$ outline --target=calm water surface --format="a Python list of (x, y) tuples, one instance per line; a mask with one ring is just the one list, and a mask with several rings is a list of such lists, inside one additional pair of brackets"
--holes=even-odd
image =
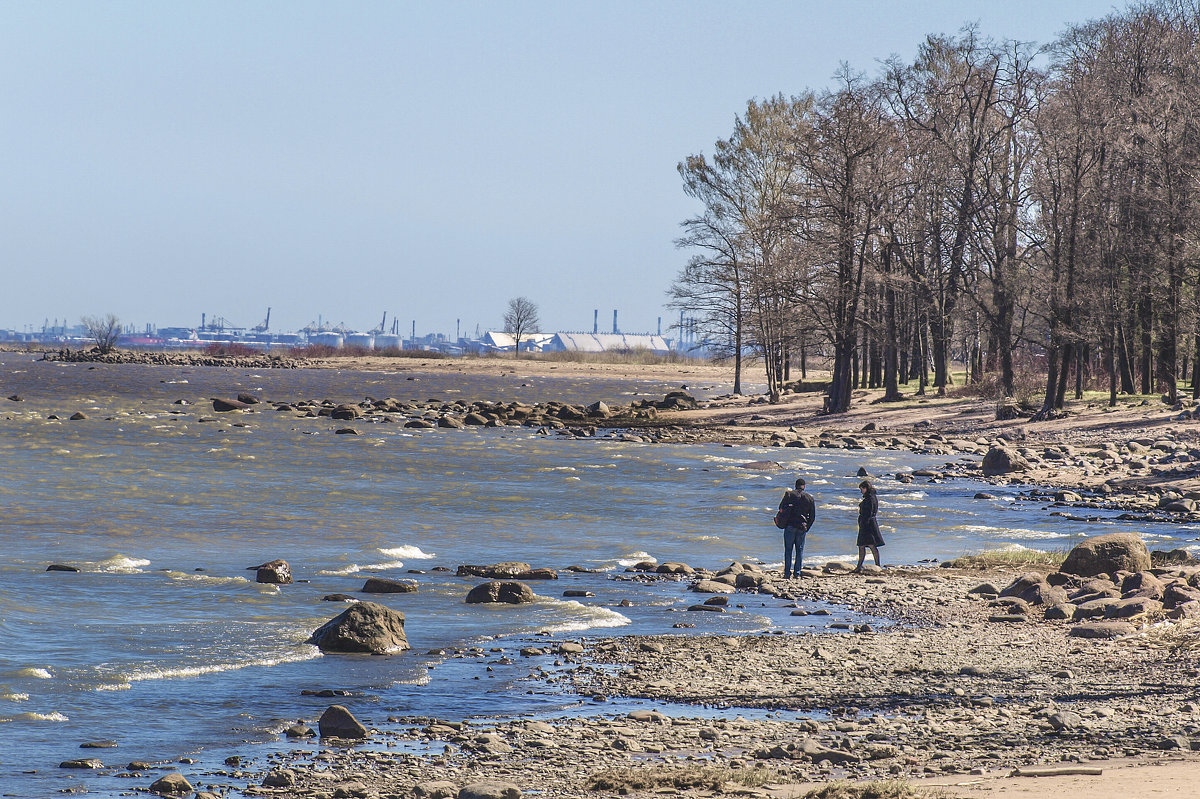
[[(680, 387), (658, 382), (421, 374), (419, 381), (397, 374), (305, 370), (278, 372), (54, 364), (0, 352), (0, 396), (22, 395), (24, 402), (0, 400), (0, 642), (0, 795), (38, 796), (78, 782), (102, 797), (150, 782), (59, 770), (62, 759), (95, 756), (110, 764), (194, 756), (210, 766), (231, 752), (255, 751), (299, 718), (313, 722), (330, 700), (300, 696), (302, 689), (339, 688), (355, 694), (344, 701), (369, 726), (387, 726), (387, 716), (489, 717), (529, 713), (598, 712), (575, 698), (533, 688), (525, 678), (540, 664), (514, 657), (523, 642), (631, 633), (664, 633), (685, 619), (696, 633), (816, 629), (855, 618), (839, 607), (832, 617), (791, 617), (788, 602), (739, 595), (734, 613), (685, 613), (694, 598), (681, 583), (628, 581), (623, 567), (649, 557), (717, 568), (735, 559), (779, 564), (780, 537), (769, 521), (780, 494), (800, 472), (818, 499), (818, 523), (808, 538), (806, 561), (853, 557), (859, 466), (879, 475), (940, 464), (945, 460), (899, 452), (739, 448), (561, 439), (524, 428), (413, 431), (396, 424), (358, 423), (359, 437), (332, 434), (342, 423), (267, 411), (215, 416), (206, 398), (252, 391), (265, 399), (356, 401), (365, 397), (626, 402)], [(1001, 547), (1065, 549), (1086, 534), (1136, 529), (1155, 547), (1196, 546), (1194, 527), (1137, 527), (1107, 519), (1098, 525), (1066, 521), (1004, 489), (990, 489), (996, 500), (973, 500), (979, 485), (963, 482), (905, 485), (879, 478), (885, 562), (908, 563)], [(371, 574), (417, 580), (418, 593), (371, 597), (405, 613), (412, 651), (392, 657), (324, 657), (304, 639), (343, 607), (321, 596), (355, 592)], [(515, 559), (562, 570), (574, 564), (603, 571), (532, 585), (543, 599), (523, 607), (467, 606), (462, 597), (477, 582), (432, 569)], [(479, 680), (480, 669), (429, 651), (466, 646), (503, 649), (517, 661)], [(246, 567), (275, 558), (287, 559), (299, 583), (281, 587), (256, 584)], [(765, 473), (740, 468), (747, 460), (778, 460), (788, 471)], [(79, 749), (81, 742), (115, 740), (116, 749)], [(595, 598), (563, 600), (567, 588), (591, 590)], [(688, 386), (701, 395), (727, 392), (728, 385)], [(45, 572), (49, 563), (71, 564), (79, 573)], [(66, 421), (77, 410), (89, 419)]]

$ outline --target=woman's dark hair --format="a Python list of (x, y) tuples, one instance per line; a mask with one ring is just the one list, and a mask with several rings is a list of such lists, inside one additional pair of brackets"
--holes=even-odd
[(874, 493), (875, 489), (869, 481), (865, 480), (859, 484), (859, 489), (867, 489), (869, 492)]

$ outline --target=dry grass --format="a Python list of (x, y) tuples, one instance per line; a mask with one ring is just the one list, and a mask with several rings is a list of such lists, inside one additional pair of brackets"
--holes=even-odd
[(1200, 620), (1185, 620), (1177, 622), (1166, 622), (1154, 625), (1137, 635), (1120, 641), (1124, 645), (1160, 651), (1165, 659), (1192, 657), (1200, 654)]
[(719, 792), (724, 784), (733, 783), (747, 787), (758, 787), (777, 780), (777, 773), (763, 765), (737, 769), (698, 765), (689, 767), (663, 768), (626, 768), (609, 770), (593, 775), (588, 782), (589, 790), (625, 794), (633, 791), (654, 790), (665, 788), (683, 789), (702, 788)]
[(919, 789), (902, 780), (888, 780), (863, 783), (855, 783), (844, 781), (836, 781), (805, 793), (803, 799), (940, 799), (949, 796), (943, 789)]
[(942, 563), (945, 568), (973, 568), (978, 569), (1043, 567), (1057, 570), (1066, 558), (1067, 552), (1062, 550), (1042, 551), (1030, 549), (1017, 549), (1015, 550), (990, 550), (979, 553), (965, 555)]

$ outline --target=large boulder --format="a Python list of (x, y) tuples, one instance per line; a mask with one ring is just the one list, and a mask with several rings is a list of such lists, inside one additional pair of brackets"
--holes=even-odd
[(319, 731), (322, 738), (335, 738), (358, 739), (365, 738), (369, 735), (366, 727), (359, 722), (348, 709), (340, 705), (330, 705), (319, 719)]
[(1061, 572), (1087, 577), (1103, 574), (1111, 574), (1119, 571), (1138, 572), (1148, 570), (1151, 566), (1149, 552), (1139, 536), (1133, 533), (1113, 533), (1088, 539), (1073, 548), (1068, 555), (1060, 568)]
[(474, 587), (468, 594), (465, 600), (467, 604), (494, 603), (523, 604), (535, 602), (536, 596), (529, 586), (520, 582), (511, 580), (509, 581), (493, 581)]
[(403, 614), (374, 602), (357, 602), (315, 631), (308, 641), (327, 653), (363, 653), (380, 654), (410, 649), (404, 630), (405, 618)]
[(256, 582), (266, 584), (292, 584), (293, 580), (289, 564), (285, 560), (276, 559), (257, 566), (247, 567), (247, 570), (256, 570)]
[(982, 463), (982, 469), (985, 476), (1003, 475), (1011, 472), (1028, 470), (1029, 464), (1020, 455), (1010, 448), (1002, 446), (992, 446), (984, 457)]

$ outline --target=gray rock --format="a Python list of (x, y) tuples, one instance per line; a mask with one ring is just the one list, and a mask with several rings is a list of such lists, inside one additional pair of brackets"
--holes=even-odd
[(256, 571), (256, 582), (266, 584), (292, 584), (293, 580), (289, 564), (285, 560), (277, 559), (246, 569)]
[(416, 583), (412, 581), (401, 581), (384, 578), (379, 578), (371, 577), (366, 580), (361, 590), (364, 593), (413, 593), (417, 591), (418, 587)]
[(994, 446), (988, 450), (982, 461), (982, 468), (984, 476), (992, 476), (1001, 475), (1017, 471), (1026, 471), (1030, 464), (1015, 451), (1003, 446)]
[(459, 791), (456, 799), (519, 799), (521, 795), (520, 789), (511, 783), (492, 781), (467, 784)]
[(193, 792), (193, 787), (183, 775), (177, 772), (171, 772), (156, 780), (150, 785), (149, 790), (153, 793), (170, 796), (186, 795)]
[(726, 583), (713, 580), (699, 580), (691, 586), (689, 590), (700, 593), (726, 594), (734, 592), (734, 587)]
[(1100, 622), (1090, 622), (1074, 626), (1068, 634), (1073, 637), (1095, 639), (1114, 639), (1133, 634), (1137, 629), (1132, 623), (1121, 621), (1104, 621)]
[(464, 576), (483, 577), (491, 579), (515, 579), (519, 574), (533, 570), (531, 565), (523, 562), (503, 562), (487, 565), (473, 565), (467, 564), (459, 566), (456, 572), (457, 576)]
[(94, 758), (81, 758), (79, 759), (73, 759), (64, 761), (59, 764), (59, 768), (68, 769), (101, 769), (105, 767), (101, 760)]
[(319, 720), (319, 729), (321, 738), (330, 738), (361, 739), (368, 737), (368, 731), (353, 715), (348, 709), (340, 705), (331, 705), (322, 715)]
[(1149, 552), (1139, 536), (1133, 533), (1113, 533), (1088, 539), (1074, 547), (1063, 562), (1060, 571), (1087, 577), (1124, 571), (1135, 572), (1148, 570), (1151, 566)]
[(277, 769), (270, 771), (263, 779), (261, 784), (265, 787), (280, 788), (296, 786), (297, 778), (296, 772), (289, 769)]
[(512, 580), (506, 581), (493, 581), (474, 587), (467, 595), (465, 601), (469, 604), (492, 603), (521, 604), (533, 603), (537, 597), (531, 588), (523, 583)]
[(340, 614), (315, 631), (307, 642), (317, 645), (322, 652), (337, 653), (365, 653), (380, 654), (409, 649), (404, 629), (405, 618), (403, 614), (373, 602), (358, 602), (348, 607)]
[(456, 799), (460, 789), (456, 784), (445, 780), (439, 780), (420, 783), (413, 788), (413, 796), (417, 799)]
[(1055, 713), (1048, 718), (1048, 721), (1056, 731), (1078, 729), (1082, 724), (1082, 719), (1079, 714), (1073, 711), (1067, 710)]
[(1069, 620), (1075, 617), (1076, 606), (1067, 602), (1061, 602), (1053, 605), (1047, 608), (1044, 614), (1044, 618), (1048, 620)]

